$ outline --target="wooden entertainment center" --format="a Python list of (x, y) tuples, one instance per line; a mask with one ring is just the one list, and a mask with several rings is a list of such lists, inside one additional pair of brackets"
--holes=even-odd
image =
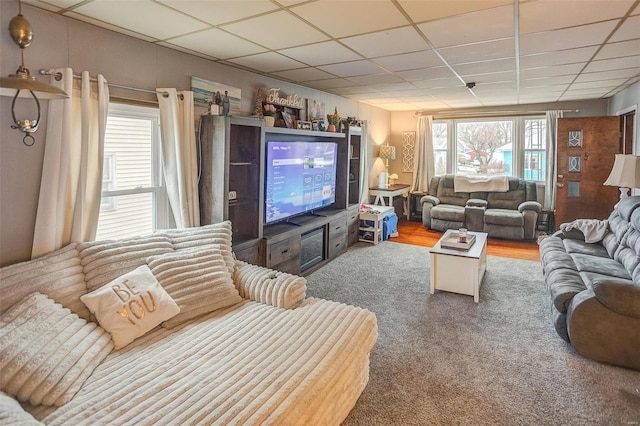
[[(199, 185), (201, 221), (202, 225), (228, 220), (232, 222), (234, 251), (238, 259), (285, 272), (305, 275), (345, 252), (348, 246), (358, 242), (359, 213), (364, 167), (364, 140), (361, 127), (348, 127), (345, 134), (274, 127), (265, 127), (263, 119), (247, 117), (202, 116), (198, 136), (200, 175)], [(309, 214), (295, 216), (286, 221), (266, 225), (264, 221), (265, 165), (265, 147), (267, 141), (277, 141), (336, 142), (338, 147), (335, 195), (335, 204)]]

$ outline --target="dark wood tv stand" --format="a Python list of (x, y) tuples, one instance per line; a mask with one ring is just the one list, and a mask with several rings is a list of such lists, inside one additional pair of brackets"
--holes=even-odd
[[(348, 246), (358, 241), (359, 207), (361, 182), (364, 177), (362, 128), (350, 126), (345, 133), (336, 133), (269, 127), (264, 127), (263, 120), (245, 117), (204, 117), (208, 124), (202, 127), (200, 155), (202, 160), (202, 172), (199, 186), (201, 221), (202, 225), (228, 220), (232, 221), (234, 253), (238, 259), (285, 272), (305, 275), (345, 252)], [(294, 216), (288, 222), (280, 222), (269, 225), (264, 225), (264, 166), (266, 141), (329, 141), (338, 143), (335, 203), (323, 209), (316, 210), (314, 214)]]

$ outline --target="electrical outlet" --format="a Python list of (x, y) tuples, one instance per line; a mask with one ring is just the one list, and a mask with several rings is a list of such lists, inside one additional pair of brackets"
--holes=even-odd
[(228, 198), (231, 202), (231, 200), (236, 200), (237, 196), (237, 195), (236, 191), (229, 191)]

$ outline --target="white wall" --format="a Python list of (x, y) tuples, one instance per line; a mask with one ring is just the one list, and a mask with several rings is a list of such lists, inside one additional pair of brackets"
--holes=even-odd
[[(212, 61), (182, 53), (54, 14), (23, 4), (22, 9), (24, 17), (30, 21), (35, 32), (33, 44), (25, 50), (25, 64), (35, 75), (40, 68), (72, 67), (76, 74), (86, 69), (91, 75), (102, 74), (112, 83), (152, 90), (159, 87), (174, 87), (180, 90), (189, 90), (191, 75), (241, 88), (242, 92), (242, 114), (251, 115), (257, 89), (280, 88), (283, 95), (296, 93), (305, 98), (311, 98), (324, 102), (327, 112), (332, 112), (336, 106), (341, 116), (351, 116), (370, 121), (371, 141), (388, 140), (390, 129), (390, 112), (327, 93), (276, 80), (219, 64)], [(9, 127), (12, 123), (10, 110), (11, 98), (2, 96), (0, 103), (0, 266), (28, 259), (30, 255), (40, 182), (45, 142), (47, 101), (42, 101), (43, 121), (35, 135), (35, 146), (27, 147), (22, 144), (22, 133)], [(12, 41), (7, 30), (10, 19), (18, 13), (17, 1), (0, 1), (1, 62), (0, 73), (4, 76), (14, 73), (20, 63), (20, 50)], [(113, 88), (109, 90), (112, 97), (155, 101), (155, 95)], [(18, 100), (18, 110), (32, 116), (32, 103)], [(369, 164), (373, 164), (373, 149), (369, 149)]]

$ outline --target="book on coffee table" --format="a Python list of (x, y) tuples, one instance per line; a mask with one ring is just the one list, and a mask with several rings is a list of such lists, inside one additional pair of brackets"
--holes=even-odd
[(468, 250), (472, 247), (475, 242), (476, 237), (472, 234), (468, 234), (467, 237), (466, 242), (461, 242), (459, 236), (459, 232), (452, 233), (446, 238), (441, 241), (441, 247), (444, 248), (460, 250)]

